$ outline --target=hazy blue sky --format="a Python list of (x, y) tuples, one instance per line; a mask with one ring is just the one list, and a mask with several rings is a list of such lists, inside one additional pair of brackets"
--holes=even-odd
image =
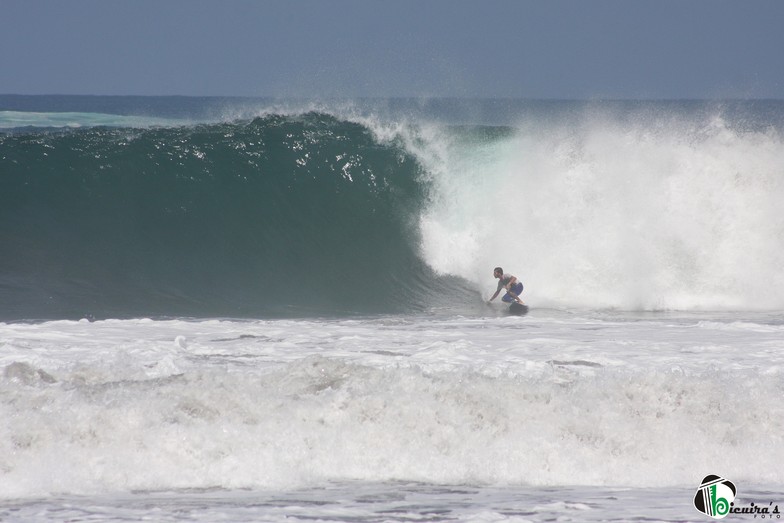
[(463, 1), (459, 0), (295, 0), (281, 1), (215, 0), (0, 0), (0, 94), (89, 94), (297, 96), (422, 96), (566, 98), (698, 98), (755, 97), (784, 98), (784, 1), (648, 0)]

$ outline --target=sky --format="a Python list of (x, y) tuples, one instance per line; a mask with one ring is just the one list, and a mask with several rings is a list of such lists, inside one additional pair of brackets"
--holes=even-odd
[(340, 97), (428, 97), (578, 99), (784, 98), (784, 0), (475, 0), (213, 0), (0, 0), (0, 94), (190, 95), (205, 96)]

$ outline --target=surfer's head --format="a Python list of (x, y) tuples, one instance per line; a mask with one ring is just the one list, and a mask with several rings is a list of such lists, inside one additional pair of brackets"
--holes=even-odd
[(494, 270), (493, 274), (495, 278), (500, 278), (502, 277), (504, 273), (502, 268), (500, 267), (496, 267)]

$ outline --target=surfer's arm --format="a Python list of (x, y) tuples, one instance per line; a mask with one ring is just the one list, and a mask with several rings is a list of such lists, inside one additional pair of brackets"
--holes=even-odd
[(499, 287), (493, 295), (488, 301), (488, 303), (492, 301), (499, 295), (501, 288)]

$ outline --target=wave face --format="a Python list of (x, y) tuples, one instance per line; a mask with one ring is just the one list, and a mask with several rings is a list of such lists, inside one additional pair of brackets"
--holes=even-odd
[(398, 312), (424, 307), (429, 293), (439, 280), (418, 256), (417, 221), (424, 199), (419, 163), (396, 142), (377, 140), (368, 128), (317, 112), (293, 117), (269, 116), (248, 122), (142, 130), (95, 128), (61, 132), (9, 134), (0, 138), (3, 177), (0, 181), (0, 234), (5, 250), (0, 262), (0, 282), (5, 296), (3, 316), (18, 318), (105, 316), (124, 317), (142, 314), (183, 315), (332, 314), (346, 312)]

